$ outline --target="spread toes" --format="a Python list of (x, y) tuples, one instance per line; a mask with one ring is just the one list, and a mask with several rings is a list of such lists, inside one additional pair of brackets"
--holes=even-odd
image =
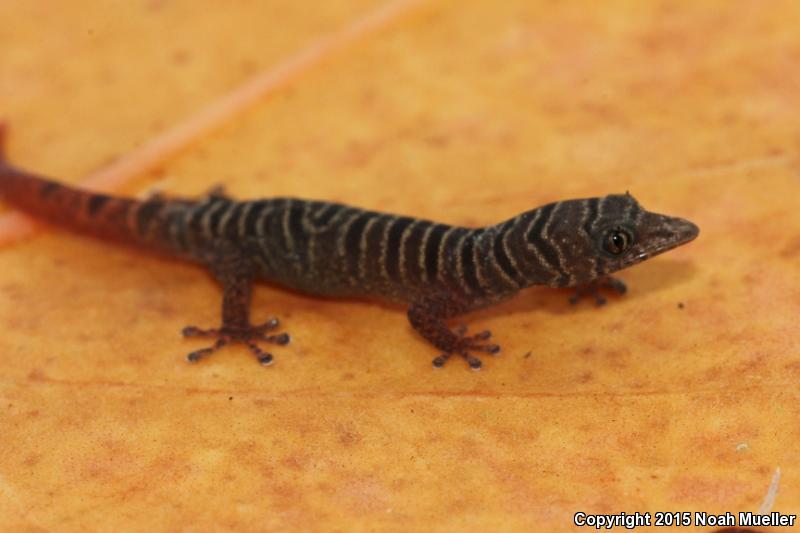
[(477, 357), (470, 352), (483, 352), (492, 355), (494, 355), (500, 352), (500, 346), (495, 344), (481, 342), (487, 340), (491, 337), (491, 332), (487, 330), (468, 336), (466, 335), (466, 327), (461, 325), (453, 332), (459, 336), (453, 348), (435, 358), (432, 362), (433, 366), (440, 369), (452, 355), (456, 354), (463, 358), (472, 370), (479, 370), (482, 366), (482, 361)]
[(262, 365), (266, 366), (272, 363), (274, 359), (272, 354), (261, 349), (257, 342), (267, 342), (278, 345), (287, 345), (290, 341), (289, 333), (267, 334), (279, 326), (279, 322), (275, 317), (259, 325), (231, 326), (224, 326), (220, 328), (203, 329), (193, 326), (187, 326), (181, 331), (185, 337), (213, 337), (217, 340), (210, 346), (192, 352), (187, 355), (187, 361), (196, 362), (229, 344), (240, 343), (245, 345)]

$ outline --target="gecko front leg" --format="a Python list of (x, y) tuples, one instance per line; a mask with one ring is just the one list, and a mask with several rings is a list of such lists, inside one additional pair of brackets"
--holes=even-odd
[(471, 335), (466, 335), (466, 327), (462, 325), (454, 330), (449, 329), (446, 321), (451, 318), (467, 311), (469, 307), (450, 296), (443, 295), (426, 298), (414, 303), (409, 307), (408, 314), (409, 321), (413, 328), (436, 347), (444, 352), (432, 361), (434, 367), (441, 368), (452, 355), (456, 354), (464, 358), (472, 369), (479, 370), (482, 366), (481, 360), (470, 353), (477, 351), (495, 355), (501, 350), (498, 345), (485, 343), (491, 336), (491, 332), (487, 330)]
[(203, 329), (193, 326), (187, 326), (181, 331), (185, 337), (211, 337), (216, 339), (213, 345), (189, 353), (187, 359), (191, 362), (195, 362), (229, 344), (241, 343), (246, 345), (262, 365), (270, 365), (273, 361), (273, 354), (262, 351), (257, 342), (267, 342), (285, 346), (290, 340), (288, 333), (268, 334), (279, 326), (278, 318), (272, 318), (257, 326), (250, 323), (249, 314), (254, 279), (252, 267), (239, 253), (229, 249), (224, 253), (219, 253), (211, 263), (212, 272), (222, 285), (223, 291), (222, 314), (222, 327), (212, 329)]
[(601, 294), (601, 290), (610, 290), (617, 294), (622, 295), (627, 292), (627, 287), (623, 280), (610, 276), (606, 276), (583, 285), (576, 287), (572, 296), (570, 296), (569, 301), (572, 304), (577, 304), (583, 298), (587, 296), (593, 297), (597, 306), (604, 306), (607, 302), (607, 298)]

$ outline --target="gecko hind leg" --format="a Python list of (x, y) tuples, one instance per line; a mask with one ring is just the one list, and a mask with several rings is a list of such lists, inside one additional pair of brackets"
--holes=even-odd
[(594, 298), (595, 303), (598, 307), (605, 305), (608, 301), (606, 297), (600, 292), (603, 290), (610, 290), (619, 295), (624, 295), (627, 291), (627, 287), (622, 279), (607, 276), (586, 284), (576, 287), (574, 293), (570, 296), (569, 301), (573, 305), (578, 303), (581, 299), (588, 296)]
[(272, 354), (261, 349), (259, 343), (266, 342), (278, 345), (286, 345), (291, 341), (288, 333), (271, 333), (280, 326), (278, 318), (272, 318), (260, 324), (250, 324), (249, 311), (252, 296), (253, 274), (251, 266), (236, 247), (230, 243), (221, 243), (210, 265), (214, 274), (223, 286), (222, 316), (222, 325), (218, 328), (203, 329), (195, 326), (187, 326), (182, 331), (184, 337), (211, 337), (216, 339), (213, 345), (189, 353), (187, 359), (191, 362), (196, 362), (230, 344), (244, 344), (262, 365), (270, 365), (273, 361)]

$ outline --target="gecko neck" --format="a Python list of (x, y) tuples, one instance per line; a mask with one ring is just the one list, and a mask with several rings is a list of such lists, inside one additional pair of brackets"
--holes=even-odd
[(547, 235), (548, 224), (552, 210), (549, 205), (541, 208), (525, 212), (501, 223), (477, 230), (476, 238), (483, 255), (486, 269), (490, 274), (492, 287), (497, 293), (511, 292), (537, 285), (560, 287), (571, 285), (571, 278), (564, 269), (561, 250), (551, 242)]

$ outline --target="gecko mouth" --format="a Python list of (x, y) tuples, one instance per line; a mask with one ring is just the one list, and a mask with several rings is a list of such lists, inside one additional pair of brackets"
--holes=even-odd
[(699, 229), (697, 225), (685, 219), (674, 217), (669, 217), (662, 215), (653, 215), (658, 218), (658, 223), (655, 224), (656, 230), (652, 232), (651, 238), (657, 243), (646, 250), (631, 257), (625, 266), (630, 266), (641, 262), (654, 256), (661, 254), (694, 240), (699, 234)]

